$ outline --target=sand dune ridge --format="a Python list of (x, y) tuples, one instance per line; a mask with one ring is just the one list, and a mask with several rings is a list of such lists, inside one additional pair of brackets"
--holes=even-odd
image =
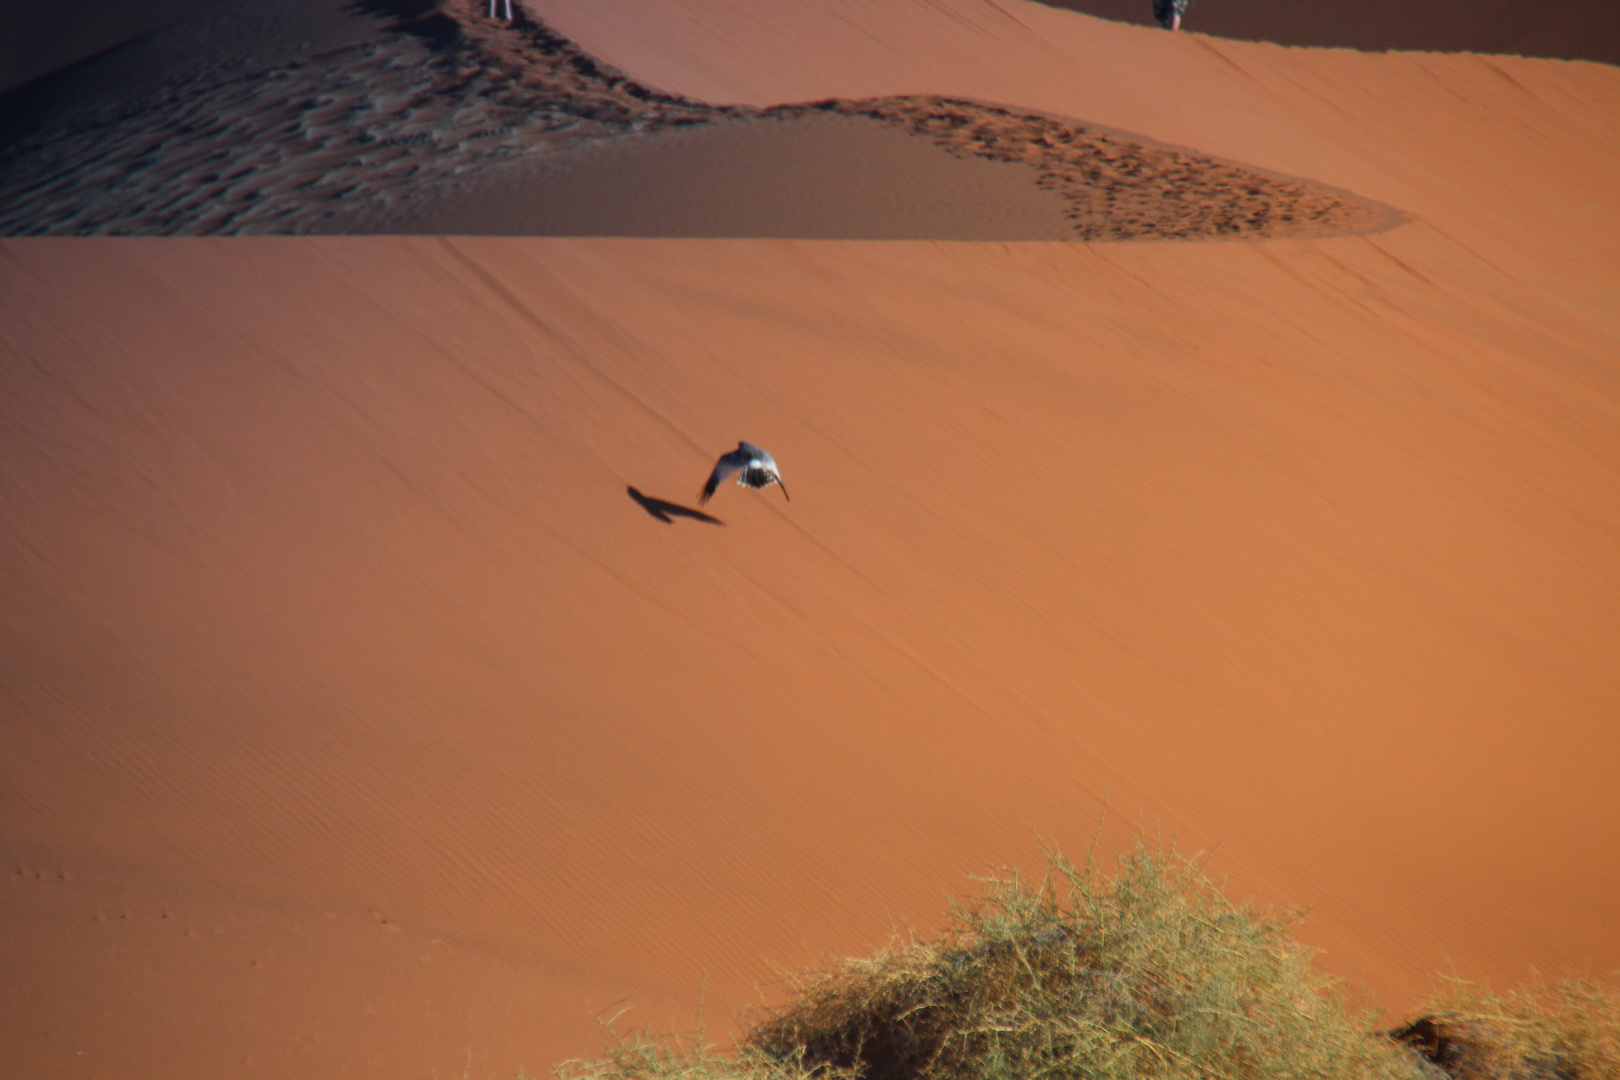
[(38, 131), (9, 147), (0, 163), (0, 233), (12, 235), (304, 233), (340, 213), (385, 203), (397, 187), (464, 172), (485, 163), (596, 139), (723, 118), (732, 111), (647, 90), (531, 22), (503, 35), (501, 48), (487, 48), (496, 35), (478, 32), (475, 20), (445, 21), (399, 28), (372, 42), (209, 87), (182, 80), (117, 111)]
[(1275, 177), (1185, 150), (1146, 146), (1143, 142), (1076, 123), (964, 100), (927, 96), (907, 96), (860, 101), (830, 101), (804, 106), (781, 106), (767, 113), (794, 117), (814, 109), (870, 117), (931, 139), (955, 155), (1024, 163), (1037, 172), (1039, 186), (1062, 194), (1077, 240), (1312, 237), (1353, 234), (1391, 226), (1402, 219), (1397, 212), (1367, 200), (1306, 181)]
[[(41, 130), (7, 149), (0, 166), (0, 235), (339, 233), (356, 230), (357, 221), (384, 220), (398, 197), (443, 189), (505, 162), (559, 154), (586, 144), (752, 117), (789, 119), (819, 112), (866, 117), (930, 140), (953, 155), (1028, 165), (1032, 183), (1062, 196), (1075, 240), (1328, 236), (1362, 232), (1400, 221), (1391, 209), (1310, 182), (1280, 177), (1076, 123), (961, 99), (915, 96), (759, 108), (710, 104), (652, 89), (594, 58), (544, 24), (525, 17), (510, 25), (485, 20), (473, 0), (458, 0), (444, 9), (395, 26), (376, 41), (207, 87), (185, 79), (117, 112)], [(911, 178), (891, 181), (902, 192)]]

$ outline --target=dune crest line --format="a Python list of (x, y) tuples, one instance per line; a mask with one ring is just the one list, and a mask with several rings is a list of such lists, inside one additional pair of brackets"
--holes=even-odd
[(344, 233), (362, 219), (384, 220), (405, 194), (419, 200), (516, 160), (546, 160), (583, 146), (738, 120), (791, 119), (825, 113), (868, 118), (930, 140), (950, 155), (1027, 165), (1034, 185), (1060, 195), (1075, 240), (1313, 237), (1371, 232), (1405, 220), (1397, 211), (1348, 193), (1073, 121), (962, 99), (914, 96), (754, 107), (715, 105), (650, 88), (598, 60), (537, 20), (491, 23), (471, 0), (453, 0), (428, 15), (395, 23), (375, 40), (276, 68), (212, 82), (199, 76), (181, 77), (136, 102), (42, 124), (0, 151), (0, 235), (204, 235)]
[(906, 96), (858, 101), (837, 100), (768, 110), (769, 115), (798, 116), (814, 110), (868, 117), (928, 138), (954, 155), (1022, 163), (1036, 171), (1038, 187), (1059, 193), (1068, 205), (1065, 215), (1081, 240), (1316, 237), (1365, 233), (1390, 227), (1405, 219), (1399, 212), (1372, 201), (1309, 181), (1279, 176), (1178, 148), (1158, 146), (1071, 121), (966, 100), (927, 96)]

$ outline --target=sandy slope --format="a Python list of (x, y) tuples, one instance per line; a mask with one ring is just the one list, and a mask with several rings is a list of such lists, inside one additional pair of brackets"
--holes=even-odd
[(844, 4), (771, 6), (768, 18), (748, 0), (645, 6), (630, 0), (605, 0), (599, 4), (534, 3), (538, 14), (585, 49), (663, 90), (717, 102), (761, 105), (785, 101), (937, 93), (1010, 103), (1095, 123), (1340, 187), (1419, 215), (1471, 247), (1509, 245), (1516, 259), (1514, 275), (1549, 273), (1569, 281), (1609, 275), (1620, 247), (1620, 205), (1613, 197), (1614, 141), (1620, 134), (1620, 71), (1604, 65), (1477, 56), (1381, 55), (1239, 43), (1088, 19), (1031, 3), (895, 0), (856, 18)]
[[(970, 240), (1317, 237), (1380, 231), (1405, 219), (1398, 211), (1346, 192), (1074, 120), (935, 94), (783, 104), (761, 110), (709, 103), (647, 88), (532, 18), (493, 22), (476, 0), (454, 0), (394, 26), (373, 23), (361, 41), (276, 63), (233, 61), (205, 46), (149, 94), (97, 107), (88, 87), (130, 59), (109, 57), (60, 76), (88, 99), (74, 108), (35, 88), (23, 96), (52, 102), (0, 148), (0, 236), (396, 234), (603, 235)], [(158, 38), (206, 36), (190, 21)], [(282, 0), (281, 21), (309, 0)], [(356, 15), (344, 32), (363, 30)]]
[[(1564, 0), (1554, 5), (1526, 0), (1475, 0), (1465, 5), (1411, 3), (1406, 0), (1362, 0), (1332, 4), (1301, 4), (1287, 0), (1192, 0), (1184, 26), (1192, 30), (1228, 38), (1302, 46), (1343, 47), (1370, 50), (1467, 51), (1620, 63), (1620, 14), (1605, 0)], [(1156, 26), (1150, 0), (1045, 0), (1049, 5), (1103, 18)]]
[[(54, 3), (17, 0), (0, 13), (0, 36), (13, 51), (10, 57), (0, 54), (0, 141), (40, 117), (91, 108), (126, 106), (174, 79), (203, 83), (223, 75), (260, 71), (373, 40), (399, 21), (389, 13), (394, 0), (151, 0), (137, 5), (98, 0), (70, 9)], [(131, 39), (123, 36), (138, 27), (143, 32)], [(29, 71), (39, 77), (24, 82)]]
[[(1618, 966), (1620, 698), (1620, 315), (1615, 208), (1620, 76), (1595, 64), (1290, 52), (1113, 26), (1028, 5), (601, 3), (541, 12), (605, 59), (666, 90), (757, 104), (833, 95), (961, 94), (1094, 121), (1370, 195), (1417, 218), (1383, 235), (1308, 242), (1112, 245), (453, 239), (6, 242), (0, 245), (0, 809), (0, 1054), (26, 1076), (502, 1076), (601, 1044), (591, 1012), (630, 996), (635, 1020), (687, 1020), (702, 988), (711, 1020), (732, 1016), (776, 965), (873, 947), (896, 919), (931, 925), (966, 871), (1035, 856), (1031, 828), (1079, 846), (1110, 798), (1116, 842), (1138, 812), (1217, 854), (1239, 893), (1313, 908), (1305, 935), (1393, 1007), (1449, 958), (1471, 975)], [(795, 501), (726, 488), (709, 507), (725, 524), (656, 520), (627, 493), (690, 503), (713, 455), (744, 436), (782, 461)]]
[(330, 231), (339, 233), (582, 236), (736, 237), (832, 239), (1075, 240), (1062, 195), (1036, 187), (1036, 174), (1022, 163), (952, 157), (926, 139), (867, 118), (817, 114), (798, 118), (741, 120), (595, 144), (570, 152), (546, 154), (489, 169), (470, 181), (410, 192), (388, 213), (337, 220)]

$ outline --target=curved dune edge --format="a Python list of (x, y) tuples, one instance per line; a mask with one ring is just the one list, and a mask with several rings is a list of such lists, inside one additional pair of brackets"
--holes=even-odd
[[(1353, 5), (1301, 5), (1281, 0), (1253, 0), (1240, 4), (1200, 3), (1190, 5), (1182, 29), (1230, 40), (1273, 43), (1294, 47), (1323, 47), (1375, 51), (1465, 52), (1620, 63), (1620, 25), (1605, 0), (1569, 0), (1557, 5), (1536, 5), (1517, 0), (1482, 0), (1470, 5), (1466, 19), (1444, 6), (1413, 4), (1398, 0), (1363, 0)], [(1044, 5), (1093, 17), (1157, 28), (1149, 0), (1038, 0)]]
[[(459, 0), (449, 8), (396, 28), (385, 39), (206, 88), (184, 80), (129, 108), (41, 129), (8, 149), (0, 164), (0, 235), (205, 235), (373, 232), (354, 223), (384, 219), (404, 196), (420, 202), (506, 163), (543, 161), (582, 146), (751, 117), (790, 119), (822, 113), (866, 117), (929, 140), (955, 157), (1022, 164), (1032, 169), (1034, 186), (1061, 196), (1074, 240), (1293, 238), (1364, 234), (1405, 220), (1397, 211), (1354, 195), (1061, 118), (961, 99), (918, 95), (755, 108), (718, 106), (650, 89), (598, 61), (541, 23), (494, 24), (480, 18), (477, 5)], [(956, 226), (962, 217), (985, 213), (977, 201), (945, 190), (931, 167), (877, 181), (950, 206), (919, 239), (983, 238)], [(845, 238), (889, 238), (871, 235), (835, 205), (816, 235)], [(670, 230), (609, 229), (627, 235), (734, 235), (734, 231), (687, 226)], [(511, 234), (530, 232), (515, 219)]]
[(870, 117), (928, 138), (954, 155), (1022, 163), (1036, 171), (1040, 188), (1058, 192), (1067, 204), (1066, 214), (1078, 239), (1092, 241), (1141, 239), (1300, 238), (1362, 234), (1398, 225), (1405, 218), (1392, 208), (1309, 181), (1281, 177), (1186, 150), (1150, 145), (1146, 140), (1056, 118), (959, 99), (917, 96), (776, 107), (768, 114), (794, 116), (817, 110)]

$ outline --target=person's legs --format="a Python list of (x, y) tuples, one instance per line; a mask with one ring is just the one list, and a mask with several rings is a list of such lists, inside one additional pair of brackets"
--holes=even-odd
[(1155, 18), (1165, 29), (1174, 31), (1179, 29), (1182, 16), (1187, 6), (1188, 0), (1153, 0), (1153, 13)]

